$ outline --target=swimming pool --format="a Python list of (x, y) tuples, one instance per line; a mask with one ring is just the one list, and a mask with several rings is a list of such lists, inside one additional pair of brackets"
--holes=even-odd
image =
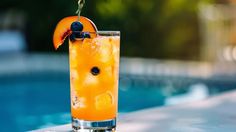
[[(67, 68), (60, 70), (55, 70), (60, 68), (54, 68), (54, 70), (48, 69), (42, 69), (38, 68), (30, 70), (32, 68), (26, 68), (24, 72), (15, 72), (12, 74), (6, 72), (0, 76), (0, 107), (1, 105), (0, 114), (1, 119), (0, 122), (0, 131), (13, 131), (18, 132), (61, 124), (70, 123), (69, 83), (69, 76)], [(212, 78), (182, 76), (176, 75), (156, 75), (134, 74), (121, 71), (119, 91), (119, 114), (152, 107), (170, 105), (181, 103), (188, 101), (193, 101), (206, 98), (206, 97), (236, 88), (236, 81), (230, 78), (217, 76)], [(33, 57), (34, 63), (31, 64), (45, 65), (39, 62), (46, 62), (45, 56), (39, 56), (44, 59), (34, 62), (38, 60)], [(66, 62), (63, 67), (67, 67)], [(47, 65), (53, 65), (49, 63)]]

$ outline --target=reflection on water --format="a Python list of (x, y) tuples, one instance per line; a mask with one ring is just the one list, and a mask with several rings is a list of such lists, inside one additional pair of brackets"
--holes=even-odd
[(208, 90), (209, 88), (204, 84), (194, 84), (189, 87), (189, 91), (183, 94), (177, 95), (176, 95), (172, 97), (167, 98), (165, 102), (165, 105), (173, 105), (187, 103), (200, 100), (207, 98), (209, 96), (209, 92)]

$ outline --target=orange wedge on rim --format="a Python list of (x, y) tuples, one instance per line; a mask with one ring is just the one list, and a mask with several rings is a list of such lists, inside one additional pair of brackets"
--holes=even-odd
[[(60, 48), (58, 47), (63, 44), (65, 40), (72, 32), (70, 28), (71, 24), (76, 21), (78, 21), (78, 16), (68, 16), (70, 17), (66, 17), (61, 20), (57, 25), (54, 32), (53, 36), (53, 40), (54, 48), (56, 49)], [(89, 19), (85, 17), (81, 16), (80, 17), (79, 21), (83, 24), (83, 28), (84, 27), (82, 32), (96, 32), (97, 30), (97, 28), (95, 24)]]

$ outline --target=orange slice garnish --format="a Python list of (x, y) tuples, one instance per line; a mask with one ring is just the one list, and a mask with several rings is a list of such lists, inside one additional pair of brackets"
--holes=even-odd
[[(76, 21), (78, 21), (78, 16), (68, 16), (70, 17), (66, 17), (61, 20), (57, 25), (54, 32), (53, 36), (53, 40), (54, 48), (57, 49), (58, 49), (59, 46), (63, 44), (65, 40), (72, 32), (70, 28), (71, 24)], [(96, 32), (97, 30), (97, 28), (95, 24), (89, 19), (85, 17), (81, 16), (80, 17), (79, 21), (83, 24), (83, 32)]]

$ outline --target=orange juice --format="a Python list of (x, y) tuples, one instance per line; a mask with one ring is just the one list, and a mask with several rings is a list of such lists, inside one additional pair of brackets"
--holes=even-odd
[(118, 97), (118, 82), (119, 56), (120, 40), (119, 33), (116, 35), (107, 35), (96, 33), (90, 33), (92, 37), (90, 38), (78, 39), (73, 41), (69, 39), (69, 50), (70, 72), (71, 101), (71, 110), (72, 118), (88, 121), (98, 121), (114, 119), (116, 118), (117, 111)]

